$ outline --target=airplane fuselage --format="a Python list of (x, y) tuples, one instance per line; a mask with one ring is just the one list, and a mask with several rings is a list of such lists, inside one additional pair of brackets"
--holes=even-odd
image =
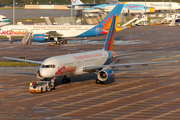
[[(94, 8), (84, 8), (83, 12), (94, 13), (105, 12), (109, 12), (118, 4), (104, 4), (100, 5), (94, 6)], [(145, 6), (140, 4), (124, 4), (124, 6), (122, 10), (122, 13), (144, 13), (145, 11)], [(146, 12), (154, 12), (154, 10), (152, 9), (146, 8)]]
[(171, 10), (169, 9), (173, 10), (177, 10), (180, 9), (180, 3), (174, 2), (145, 2), (147, 3), (143, 2), (126, 2), (126, 4), (138, 4), (143, 5), (150, 8), (154, 8), (156, 10)]
[(0, 15), (0, 26), (2, 26), (6, 25), (10, 23), (10, 20), (5, 17), (7, 16)]
[[(93, 30), (91, 30), (92, 32), (92, 33), (96, 32), (98, 36), (99, 28), (97, 28), (97, 30), (92, 29), (92, 28), (96, 25), (6, 25), (8, 26), (1, 27), (0, 34), (2, 36), (24, 36), (26, 32), (27, 31), (32, 33), (33, 34), (45, 34), (51, 31), (55, 31), (59, 34), (58, 37), (77, 37), (75, 36), (82, 37), (88, 37), (88, 35), (86, 34), (81, 34), (91, 29)], [(91, 34), (89, 31), (89, 35), (91, 36)]]
[(82, 70), (85, 65), (86, 67), (90, 66), (94, 66), (107, 65), (111, 63), (114, 59), (116, 54), (112, 51), (100, 50), (96, 50), (98, 51), (93, 51), (89, 52), (72, 54), (59, 56), (51, 57), (45, 60), (44, 61), (41, 66), (39, 70), (40, 74), (41, 77), (46, 78), (51, 78), (58, 77), (66, 75), (79, 75), (89, 73)]

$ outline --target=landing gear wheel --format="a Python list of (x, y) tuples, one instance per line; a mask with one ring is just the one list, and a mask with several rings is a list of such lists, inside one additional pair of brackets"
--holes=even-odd
[(60, 44), (60, 42), (58, 41), (55, 43)]
[(67, 40), (64, 40), (64, 44), (67, 44)]
[(43, 88), (41, 88), (41, 93), (43, 93)]
[(55, 46), (57, 43), (56, 41), (53, 42)]
[(71, 79), (70, 81), (70, 78), (63, 78), (62, 81), (63, 85), (65, 83), (70, 83)]
[(104, 82), (103, 82), (98, 79), (96, 79), (96, 84), (104, 84)]
[(48, 92), (47, 86), (46, 88), (46, 92)]
[(64, 44), (64, 41), (61, 41), (60, 44)]
[(55, 90), (56, 89), (55, 86), (51, 89)]

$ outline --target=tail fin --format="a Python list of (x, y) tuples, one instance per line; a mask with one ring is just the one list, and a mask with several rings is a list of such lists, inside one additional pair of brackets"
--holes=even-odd
[(116, 16), (113, 16), (110, 28), (107, 36), (104, 48), (104, 50), (111, 51), (112, 51), (113, 47), (114, 34), (116, 22)]
[[(108, 30), (110, 27), (113, 16), (116, 16), (116, 25), (120, 17), (120, 15), (124, 5), (122, 4), (117, 4), (111, 12), (98, 24), (100, 25), (98, 25), (101, 30), (100, 33), (103, 34), (107, 34), (108, 32)], [(119, 30), (120, 31), (123, 29)], [(118, 32), (117, 30), (116, 32)]]
[(84, 4), (79, 0), (71, 0), (73, 6), (78, 5)]

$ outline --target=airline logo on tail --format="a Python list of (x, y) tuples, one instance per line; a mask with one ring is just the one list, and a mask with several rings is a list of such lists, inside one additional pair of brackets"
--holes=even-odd
[(71, 0), (73, 6), (74, 5), (79, 5), (84, 4), (79, 0)]
[[(120, 4), (117, 4), (119, 5), (115, 5), (117, 6), (105, 17), (103, 21), (102, 20), (100, 24), (99, 25), (101, 30), (103, 30), (99, 33), (103, 34), (107, 34), (110, 27), (111, 23), (113, 17), (116, 16), (116, 23), (114, 24), (117, 24), (118, 20), (119, 20), (122, 9), (124, 5)], [(121, 29), (117, 29), (116, 32), (123, 30)]]
[(76, 3), (77, 0), (72, 0), (73, 3)]
[[(123, 7), (123, 4), (117, 4), (115, 8), (102, 20), (99, 24), (95, 26), (91, 29), (75, 37), (87, 37), (98, 36), (107, 34), (109, 30), (111, 23), (113, 17), (116, 16), (116, 21), (115, 25), (116, 25), (120, 17), (121, 12)], [(120, 28), (116, 28), (116, 29), (115, 33), (116, 32), (123, 30)]]

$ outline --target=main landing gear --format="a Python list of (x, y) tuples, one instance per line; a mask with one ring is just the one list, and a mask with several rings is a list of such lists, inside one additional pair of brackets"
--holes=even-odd
[(69, 77), (68, 79), (66, 74), (63, 79), (62, 77), (62, 81), (63, 85), (65, 83), (70, 83), (71, 81)]
[(55, 39), (54, 43), (55, 45), (62, 44), (67, 44), (67, 40), (65, 40), (64, 38), (60, 41), (57, 40), (59, 39)]
[(98, 79), (96, 79), (96, 84), (104, 84), (104, 82), (103, 82)]
[(11, 36), (7, 36), (9, 39), (9, 43), (12, 44), (12, 40)]

